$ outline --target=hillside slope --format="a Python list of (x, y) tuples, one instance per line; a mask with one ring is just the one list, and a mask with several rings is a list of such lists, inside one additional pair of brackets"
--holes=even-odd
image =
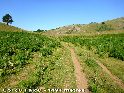
[[(79, 34), (80, 33), (84, 34), (85, 33), (94, 34), (90, 32), (95, 32), (100, 33), (104, 32), (107, 34), (107, 30), (111, 32), (123, 32), (124, 22), (121, 18), (117, 19), (100, 23), (93, 23), (86, 25), (76, 25), (58, 28), (59, 29), (50, 32), (54, 31), (58, 32), (60, 28), (63, 33), (61, 34), (69, 34), (73, 36), (68, 36), (52, 37), (38, 33), (19, 32), (12, 32), (15, 31), (24, 31), (20, 29), (12, 26), (8, 26), (4, 24), (1, 24), (1, 30), (5, 30), (0, 32), (0, 89), (0, 93), (8, 92), (12, 89), (12, 93), (16, 92), (16, 89), (21, 89), (20, 93), (32, 93), (33, 89), (39, 89), (41, 93), (51, 93), (55, 92), (62, 93), (66, 92), (71, 93), (78, 93), (74, 91), (80, 89), (85, 91), (84, 93), (88, 93), (87, 91), (90, 91), (90, 93), (124, 93), (124, 50), (123, 52), (124, 46), (124, 33), (115, 34), (90, 36), (74, 36), (75, 33)], [(55, 33), (50, 35), (57, 35)], [(69, 32), (63, 32), (65, 31), (71, 31)]]
[[(75, 54), (77, 54), (77, 57), (81, 65), (82, 69), (82, 70), (86, 75), (86, 79), (87, 77), (89, 87), (88, 88), (91, 93), (124, 93), (124, 68), (123, 70), (124, 62), (124, 50), (123, 52), (124, 44), (124, 33), (120, 33), (122, 34), (113, 34), (90, 36), (63, 36), (59, 37), (60, 39), (61, 40), (65, 42), (75, 50)], [(73, 44), (75, 45), (72, 45)]]
[(50, 30), (47, 32), (45, 33), (47, 34), (54, 35), (69, 34), (93, 34), (108, 33), (113, 33), (124, 32), (124, 17), (120, 17), (122, 18), (119, 18), (111, 20), (105, 21), (100, 23), (92, 22), (88, 24), (76, 24), (65, 26)]
[(14, 26), (8, 25), (5, 24), (0, 22), (0, 31), (6, 31), (19, 32), (26, 31), (22, 29)]

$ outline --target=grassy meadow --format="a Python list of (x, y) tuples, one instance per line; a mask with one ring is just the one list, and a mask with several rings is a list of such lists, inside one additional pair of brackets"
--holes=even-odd
[[(98, 63), (98, 62), (102, 64), (110, 71), (112, 75), (117, 77), (124, 85), (124, 30), (123, 17), (117, 19), (105, 21), (105, 23), (95, 23), (93, 22), (89, 24), (81, 25), (80, 24), (67, 26), (44, 32), (40, 33), (41, 32), (29, 32), (13, 26), (8, 26), (0, 22), (0, 93), (9, 92), (14, 93), (15, 91), (7, 89), (20, 89), (24, 90), (19, 93), (34, 93), (34, 92), (29, 89), (40, 89), (40, 93), (54, 93), (58, 91), (58, 93), (64, 93), (59, 90), (54, 91), (54, 92), (48, 90), (51, 89), (76, 89), (77, 87), (76, 82), (75, 69), (72, 58), (70, 48), (73, 48), (77, 58), (79, 61), (81, 66), (82, 72), (86, 74), (86, 77), (88, 81), (88, 90), (92, 93), (124, 93), (124, 88), (121, 87), (117, 82), (113, 80), (111, 76), (107, 73), (103, 69)], [(73, 91), (72, 93), (77, 93)], [(36, 93), (39, 93), (38, 90)]]
[(109, 75), (103, 71), (101, 67), (98, 65), (97, 61), (101, 62), (103, 64), (110, 70), (112, 74), (116, 76), (120, 79), (121, 79), (124, 84), (124, 67), (123, 69), (124, 63), (124, 43), (124, 34), (110, 34), (108, 35), (88, 36), (66, 36), (60, 37), (60, 41), (61, 39), (62, 41), (74, 44), (73, 48), (74, 47), (79, 59), (83, 69), (82, 71), (85, 72), (89, 81), (88, 80), (89, 86), (89, 90), (94, 93), (123, 93), (124, 91), (123, 89), (116, 84), (116, 82), (113, 82), (113, 81)]

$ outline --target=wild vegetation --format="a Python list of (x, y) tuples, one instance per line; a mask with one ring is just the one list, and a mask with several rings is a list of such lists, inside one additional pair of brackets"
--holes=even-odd
[(1, 30), (0, 37), (0, 68), (1, 82), (4, 82), (4, 77), (5, 77), (9, 75), (14, 74), (19, 70), (25, 66), (23, 65), (29, 64), (28, 61), (31, 57), (32, 59), (32, 53), (34, 52), (38, 52), (38, 51), (40, 52), (42, 57), (46, 57), (50, 55), (52, 55), (53, 52), (56, 47), (60, 47), (60, 43), (52, 39), (45, 36), (38, 35), (32, 34), (25, 32), (7, 32), (3, 31), (3, 33)]
[(3, 19), (2, 21), (6, 23), (8, 25), (13, 23), (11, 22), (14, 22), (11, 15), (9, 14), (5, 14), (7, 15), (3, 16), (2, 20)]
[(86, 46), (89, 50), (93, 50), (91, 49), (94, 48), (96, 49), (96, 52), (95, 53), (99, 54), (101, 56), (108, 55), (108, 57), (113, 57), (121, 60), (124, 61), (124, 50), (123, 52), (124, 46), (124, 34), (120, 34), (114, 35), (115, 34), (111, 35), (105, 35), (99, 36), (95, 37), (97, 36), (91, 37), (86, 37), (78, 36), (70, 37), (68, 36), (63, 38), (64, 41), (66, 42), (70, 42), (74, 44), (78, 44), (82, 46)]
[(123, 33), (124, 29), (124, 17), (120, 17), (122, 18), (112, 19), (114, 20), (108, 20), (103, 22), (97, 23), (99, 22), (91, 22), (88, 24), (76, 24), (60, 27), (53, 30), (48, 30), (50, 31), (46, 32), (46, 34), (53, 35), (89, 35), (87, 36), (91, 35), (106, 34), (121, 33)]
[[(77, 46), (78, 47), (75, 47), (76, 52), (78, 55), (79, 61), (80, 59), (81, 65), (82, 67), (84, 72), (85, 72), (88, 79), (88, 83), (89, 85), (88, 89), (93, 93), (113, 93), (111, 92), (116, 93), (122, 93), (124, 92), (123, 88), (122, 88), (119, 86), (117, 84), (102, 68), (98, 65), (97, 61), (101, 62), (101, 63), (105, 62), (106, 64), (110, 64), (108, 63), (107, 63), (106, 58), (102, 59), (102, 62), (101, 59), (102, 58), (100, 58), (90, 50), (86, 50), (88, 49), (84, 46), (85, 47), (81, 47)], [(118, 67), (123, 67), (120, 65), (124, 65), (123, 63), (119, 63), (117, 66), (117, 63), (115, 67), (110, 66), (109, 68), (112, 68), (114, 71), (116, 68), (116, 71)], [(120, 75), (122, 76), (123, 76), (123, 71), (119, 70), (117, 71), (121, 73)], [(114, 61), (110, 61), (111, 65), (112, 64), (116, 63)], [(116, 74), (118, 77), (119, 75)], [(112, 72), (115, 73), (115, 71)], [(112, 71), (111, 69), (110, 71)]]
[[(52, 39), (45, 36), (35, 35), (29, 33), (23, 32), (19, 33), (21, 32), (16, 33), (14, 32), (1, 32), (0, 35), (0, 60), (1, 60), (0, 64), (0, 68), (4, 70), (2, 74), (0, 75), (6, 75), (11, 73), (12, 68), (22, 67), (23, 65), (27, 64), (26, 61), (27, 59), (28, 61), (31, 57), (31, 53), (34, 52), (40, 51), (43, 57), (44, 56), (52, 55), (53, 51), (53, 49), (60, 46), (60, 43)], [(9, 70), (9, 72), (6, 71)]]
[(119, 87), (111, 80), (109, 75), (102, 71), (101, 67), (98, 65), (97, 61), (98, 61), (104, 64), (111, 72), (122, 80), (123, 83), (124, 81), (124, 76), (123, 78), (124, 72), (123, 74), (124, 68), (123, 70), (124, 62), (123, 64), (124, 58), (124, 34), (112, 34), (110, 35), (89, 36), (64, 36), (59, 38), (62, 40), (62, 41), (70, 43), (70, 42), (75, 45), (75, 49), (79, 57), (80, 61), (82, 65), (83, 70), (86, 74), (89, 81), (89, 90), (90, 90), (94, 93), (111, 93), (112, 91), (115, 93), (115, 91), (118, 93), (124, 92), (124, 91)]
[[(2, 23), (0, 23), (0, 92), (3, 92), (3, 88), (7, 92), (9, 91), (8, 88), (13, 89), (26, 89), (25, 93), (29, 93), (33, 92), (30, 89), (41, 89), (41, 92), (50, 93), (54, 93), (49, 91), (47, 89), (66, 89), (64, 88), (72, 89), (76, 89), (77, 87), (76, 83), (75, 69), (72, 58), (70, 48), (75, 50), (76, 57), (79, 61), (81, 65), (82, 73), (85, 73), (88, 81), (88, 89), (93, 93), (123, 93), (124, 91), (118, 84), (117, 81), (114, 81), (109, 74), (105, 72), (101, 66), (97, 63), (99, 62), (105, 66), (112, 74), (120, 79), (124, 83), (124, 36), (123, 29), (124, 25), (123, 22), (123, 18), (118, 18), (120, 19), (116, 19), (100, 23), (92, 22), (87, 25), (81, 25), (79, 24), (71, 26), (54, 29), (54, 31), (47, 31), (38, 29), (36, 33), (32, 32), (28, 32), (21, 29), (13, 26), (9, 26)], [(76, 33), (80, 33), (84, 32), (83, 36)], [(64, 34), (57, 37), (53, 37), (59, 34)], [(115, 30), (116, 34), (112, 34)], [(49, 34), (54, 35), (49, 37)], [(37, 33), (39, 32), (45, 32), (43, 33)], [(24, 90), (20, 92), (24, 93)]]
[[(68, 88), (76, 88), (74, 72), (73, 65), (71, 61), (70, 55), (68, 50), (61, 46), (60, 42), (57, 40), (51, 37), (43, 36), (45, 35), (31, 33), (25, 32), (11, 32), (1, 31), (0, 36), (0, 83), (0, 91), (3, 92), (2, 89), (3, 89), (8, 92), (9, 90), (5, 90), (8, 89), (8, 88), (15, 89), (19, 88), (23, 89), (27, 89), (26, 91), (26, 93), (30, 92), (29, 91), (28, 89), (34, 89), (36, 88), (44, 90), (44, 89), (48, 91), (47, 89), (57, 88), (63, 88), (61, 89)], [(68, 73), (68, 75), (64, 75), (67, 73)]]
[(1, 31), (5, 31), (8, 32), (6, 31), (13, 32), (22, 32), (27, 30), (25, 30), (14, 26), (8, 25), (5, 24), (0, 22), (0, 33)]
[(39, 29), (33, 32), (42, 32), (40, 33), (45, 32), (48, 30), (43, 30)]

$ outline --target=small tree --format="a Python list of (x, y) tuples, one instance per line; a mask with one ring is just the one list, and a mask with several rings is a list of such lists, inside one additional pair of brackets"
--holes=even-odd
[(8, 26), (10, 22), (11, 25), (13, 21), (12, 16), (9, 15), (9, 14), (5, 14), (7, 15), (3, 16), (2, 20), (3, 18), (3, 22), (5, 22)]
[(105, 22), (102, 22), (102, 24), (105, 24)]

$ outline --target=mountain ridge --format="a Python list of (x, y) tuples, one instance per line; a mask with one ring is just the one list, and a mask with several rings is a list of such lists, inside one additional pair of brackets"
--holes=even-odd
[(124, 32), (124, 17), (119, 17), (121, 18), (117, 18), (115, 19), (109, 20), (102, 22), (98, 23), (96, 22), (92, 22), (88, 24), (75, 24), (61, 27), (55, 28), (57, 29), (48, 30), (46, 33), (46, 34), (53, 35), (69, 34), (79, 34), (92, 33), (96, 33), (111, 32), (118, 32), (116, 31), (120, 32)]

